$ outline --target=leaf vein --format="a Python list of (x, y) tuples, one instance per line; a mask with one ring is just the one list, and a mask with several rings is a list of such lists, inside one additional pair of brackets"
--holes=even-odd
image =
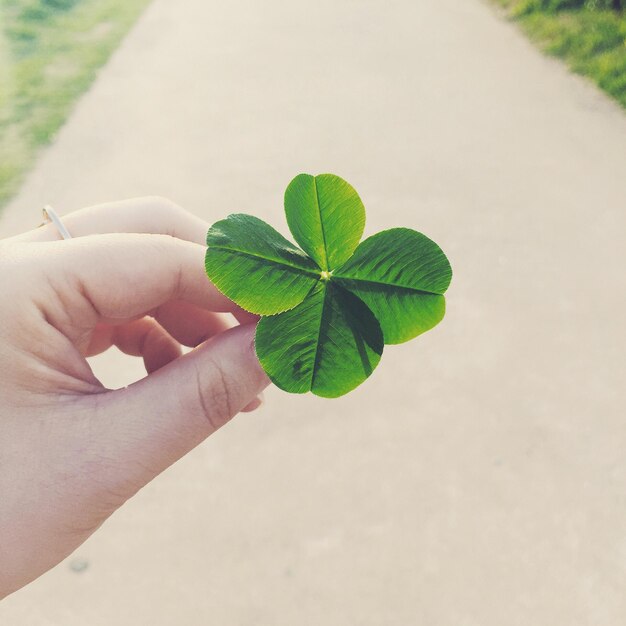
[(419, 289), (412, 287), (391, 282), (386, 282), (368, 279), (356, 278), (347, 276), (337, 275), (334, 278), (350, 281), (357, 283), (363, 283), (388, 287), (394, 287), (411, 291), (425, 295), (443, 295), (443, 293), (424, 289)]
[(329, 266), (327, 245), (326, 236), (323, 219), (322, 218), (321, 206), (319, 197), (319, 193), (316, 179), (317, 178), (313, 177), (313, 183), (315, 192), (319, 218), (323, 246), (324, 256), (324, 265), (323, 269), (327, 271), (329, 270)]
[(230, 247), (215, 245), (211, 245), (210, 248), (222, 250), (226, 252), (230, 252), (257, 259), (296, 270), (302, 273), (308, 274), (317, 278), (319, 278), (319, 273), (309, 269), (293, 264), (287, 262), (282, 259), (276, 259), (267, 257), (243, 250)]
[(324, 315), (329, 289), (326, 287), (324, 287), (324, 293), (320, 318), (320, 322), (318, 331), (317, 338), (315, 345), (315, 354), (312, 367), (310, 385), (309, 387), (312, 391), (313, 387), (317, 368), (319, 364), (320, 352), (320, 341), (322, 332), (322, 328), (324, 319)]

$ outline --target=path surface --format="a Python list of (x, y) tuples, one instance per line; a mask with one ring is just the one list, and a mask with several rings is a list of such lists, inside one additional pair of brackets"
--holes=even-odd
[[(281, 195), (289, 179), (299, 171), (340, 173), (358, 187), (369, 211), (368, 233), (400, 224), (421, 229), (443, 245), (456, 269), (445, 323), (419, 341), (391, 349), (372, 380), (355, 393), (334, 402), (270, 392), (264, 411), (239, 418), (144, 490), (68, 561), (0, 606), (0, 623), (7, 626), (214, 625), (227, 626), (503, 626), (616, 626), (626, 623), (626, 432), (624, 381), (626, 116), (594, 88), (539, 53), (479, 0), (320, 0), (315, 3), (268, 1), (155, 0), (5, 213), (0, 227), (4, 235), (36, 224), (44, 200), (65, 211), (106, 200), (152, 193), (167, 195), (211, 220), (234, 210), (252, 212), (282, 226)], [(111, 357), (96, 364), (108, 384), (122, 384), (140, 375), (137, 364)]]

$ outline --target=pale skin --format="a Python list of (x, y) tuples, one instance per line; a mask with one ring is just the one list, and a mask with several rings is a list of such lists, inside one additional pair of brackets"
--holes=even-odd
[[(92, 207), (64, 216), (64, 222), (73, 238), (64, 242), (52, 224), (0, 242), (0, 559), (0, 599), (32, 581), (68, 556), (123, 504), (150, 481), (242, 410), (252, 410), (260, 405), (260, 394), (269, 382), (253, 353), (254, 317), (238, 309), (209, 282), (203, 269), (204, 239), (209, 224), (161, 198), (144, 198)], [(86, 359), (115, 345), (128, 354), (144, 357), (146, 377), (124, 389), (108, 391), (94, 375)], [(181, 357), (181, 345), (195, 348)], [(233, 324), (222, 313), (232, 313)], [(232, 328), (235, 317), (242, 323)]]

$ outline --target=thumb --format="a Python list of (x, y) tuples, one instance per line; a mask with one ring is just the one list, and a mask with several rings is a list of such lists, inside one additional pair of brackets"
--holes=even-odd
[(179, 358), (127, 388), (99, 395), (97, 415), (90, 429), (99, 452), (106, 461), (105, 473), (111, 474), (105, 481), (118, 491), (126, 487), (131, 495), (214, 432), (255, 399), (270, 382), (258, 362), (254, 349), (254, 325), (236, 327), (222, 333), (193, 351)]

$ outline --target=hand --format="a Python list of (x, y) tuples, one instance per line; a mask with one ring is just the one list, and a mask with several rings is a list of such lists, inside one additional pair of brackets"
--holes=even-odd
[[(0, 593), (1, 598), (31, 581), (68, 556), (118, 508), (138, 490), (244, 408), (252, 409), (259, 405), (257, 397), (268, 382), (253, 352), (254, 318), (240, 310), (210, 283), (204, 273), (204, 238), (209, 225), (165, 200), (139, 199), (85, 209), (63, 218), (74, 238), (63, 242), (52, 224), (0, 243)], [(128, 354), (143, 356), (148, 376), (124, 389), (109, 392), (95, 377), (85, 359), (114, 345)], [(247, 324), (232, 328), (216, 312), (230, 312)], [(196, 348), (181, 357), (181, 344)]]

